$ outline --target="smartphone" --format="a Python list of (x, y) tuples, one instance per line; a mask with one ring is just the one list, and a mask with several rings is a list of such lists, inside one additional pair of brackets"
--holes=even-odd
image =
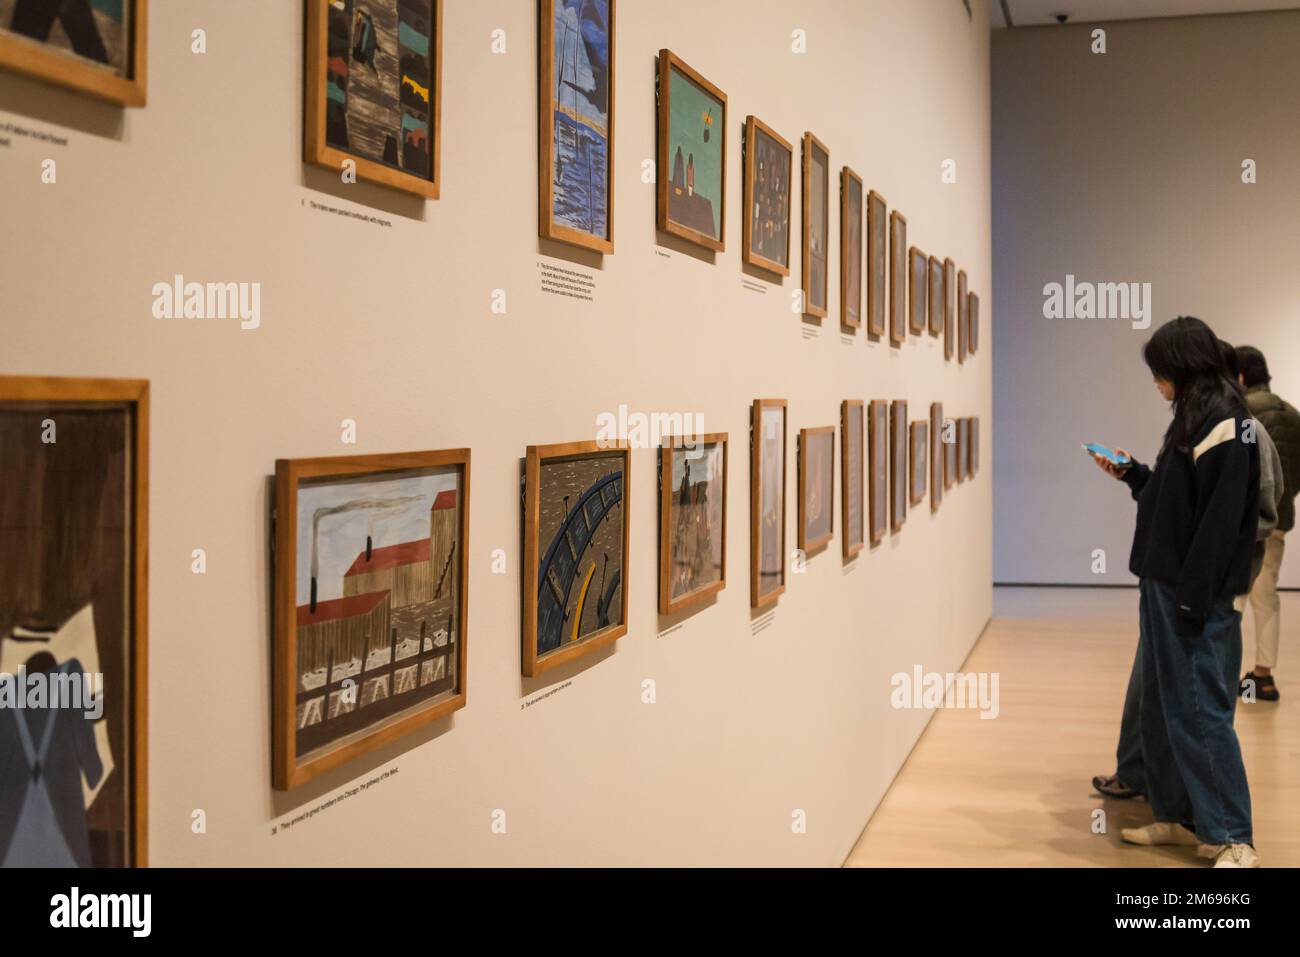
[(1118, 466), (1128, 465), (1131, 464), (1131, 459), (1097, 443), (1086, 443), (1082, 447), (1088, 454), (1104, 458), (1111, 463)]

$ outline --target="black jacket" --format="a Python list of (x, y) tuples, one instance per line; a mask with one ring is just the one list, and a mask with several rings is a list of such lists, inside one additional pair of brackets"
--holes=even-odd
[(1267, 385), (1259, 385), (1248, 390), (1246, 400), (1253, 415), (1262, 423), (1277, 447), (1282, 463), (1285, 480), (1285, 489), (1282, 501), (1278, 508), (1278, 531), (1287, 532), (1295, 527), (1294, 498), (1300, 490), (1300, 412), (1269, 390)]
[(1137, 520), (1129, 567), (1134, 575), (1173, 586), (1179, 611), (1178, 631), (1182, 634), (1198, 634), (1211, 607), (1220, 600), (1248, 593), (1250, 585), (1251, 554), (1257, 531), (1260, 470), (1258, 443), (1242, 440), (1246, 411), (1229, 409), (1209, 416), (1188, 447), (1165, 446), (1153, 469), (1136, 462), (1123, 476), (1138, 503)]

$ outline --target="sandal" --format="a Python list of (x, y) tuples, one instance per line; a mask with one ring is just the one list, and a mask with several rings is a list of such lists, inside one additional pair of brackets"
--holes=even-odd
[(1244, 698), (1248, 693), (1253, 686), (1255, 700), (1260, 701), (1277, 702), (1281, 697), (1272, 675), (1258, 676), (1251, 671), (1246, 673), (1240, 684), (1239, 694)]
[(1092, 784), (1095, 790), (1104, 796), (1116, 799), (1130, 799), (1141, 796), (1141, 792), (1126, 786), (1119, 779), (1117, 773), (1109, 776), (1095, 776), (1092, 780)]

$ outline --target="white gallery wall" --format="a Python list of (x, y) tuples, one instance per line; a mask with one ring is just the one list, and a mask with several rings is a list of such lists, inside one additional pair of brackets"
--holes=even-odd
[[(890, 708), (891, 674), (958, 669), (991, 613), (992, 498), (989, 34), (986, 3), (954, 0), (622, 1), (617, 16), (615, 253), (602, 259), (537, 240), (536, 8), (532, 0), (447, 0), (444, 13), (441, 201), (425, 203), (302, 164), (303, 4), (289, 0), (191, 0), (150, 5), (148, 107), (124, 112), (37, 82), (0, 74), (0, 118), (67, 141), (14, 137), (0, 151), (6, 254), (0, 258), (1, 373), (141, 377), (152, 380), (149, 690), (150, 862), (157, 865), (840, 864), (931, 714)], [(287, 794), (271, 790), (269, 484), (277, 458), (472, 447), (466, 708)], [(629, 632), (612, 648), (532, 680), (520, 677), (520, 461), (528, 445), (595, 438), (598, 414), (629, 410), (702, 413), (705, 429), (730, 433), (727, 587), (715, 602), (688, 616), (657, 616), (656, 453), (632, 452)], [(961, 367), (928, 335), (897, 348), (839, 331), (838, 215), (831, 216), (831, 319), (809, 324), (790, 309), (798, 285), (799, 187), (795, 187), (793, 274), (781, 284), (757, 280), (741, 268), (741, 125), (752, 112), (793, 142), (810, 129), (828, 146), (834, 174), (846, 163), (908, 217), (910, 242), (963, 266), (982, 302), (981, 352)], [(795, 440), (799, 427), (837, 424), (841, 399), (908, 399), (913, 420), (940, 399), (949, 415), (981, 415), (982, 472), (949, 492), (939, 514), (914, 509), (901, 533), (843, 563), (838, 478), (834, 541), (790, 581), (771, 616), (749, 611), (748, 408), (756, 396), (789, 399), (788, 544), (795, 544)], [(726, 247), (712, 262), (655, 232), (654, 188), (641, 175), (654, 153), (654, 62), (660, 47), (669, 47), (729, 94)], [(153, 319), (151, 287), (179, 273), (188, 281), (260, 282), (261, 325)], [(594, 274), (594, 304), (543, 294), (538, 276), (545, 261)], [(57, 184), (41, 185), (43, 159), (57, 160)], [(193, 549), (206, 550), (207, 574), (191, 573)], [(357, 444), (342, 444), (342, 420), (356, 420)], [(191, 33), (206, 30), (207, 54), (191, 53)], [(382, 221), (321, 213), (313, 201)], [(493, 290), (506, 290), (506, 313), (492, 313)], [(492, 53), (492, 31), (505, 30), (506, 52)], [(955, 161), (956, 183), (941, 182), (944, 161)], [(506, 574), (491, 570), (496, 549), (506, 554)], [(792, 52), (793, 31), (803, 31), (807, 52)], [(192, 831), (195, 810), (206, 813), (206, 833)], [(642, 703), (645, 680), (654, 680), (655, 704)]]
[[(995, 456), (995, 581), (1010, 583), (1134, 583), (1127, 569), (1135, 511), (1127, 490), (1108, 479), (1085, 458), (1079, 444), (1093, 440), (1126, 448), (1145, 462), (1153, 459), (1170, 417), (1139, 354), (1158, 324), (1181, 314), (1199, 316), (1231, 343), (1256, 345), (1269, 357), (1275, 391), (1300, 405), (1300, 298), (1296, 284), (1300, 225), (1300, 11), (1107, 23), (1105, 55), (1092, 53), (1094, 25), (997, 30), (993, 36), (995, 300), (998, 304), (994, 362)], [(1145, 331), (1122, 319), (1044, 319), (1044, 285), (1075, 281), (1151, 283), (1152, 323)], [(1285, 560), (1281, 584), (1300, 587), (1300, 559)], [(1254, 160), (1256, 183), (1243, 183), (1244, 161)], [(1105, 572), (1094, 571), (1097, 549), (1105, 551)]]

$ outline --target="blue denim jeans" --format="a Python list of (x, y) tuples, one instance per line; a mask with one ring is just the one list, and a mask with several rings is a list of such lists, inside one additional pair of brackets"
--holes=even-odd
[(1141, 684), (1140, 730), (1148, 800), (1158, 821), (1179, 822), (1193, 828), (1201, 842), (1208, 844), (1253, 843), (1250, 797), (1240, 746), (1233, 726), (1241, 652), (1240, 617), (1228, 599), (1214, 604), (1199, 635), (1182, 638), (1174, 629), (1177, 607), (1174, 590), (1168, 585), (1144, 579), (1140, 584)]
[(1145, 795), (1147, 790), (1145, 768), (1143, 757), (1140, 720), (1142, 700), (1142, 663), (1143, 645), (1139, 639), (1124, 702), (1117, 752), (1116, 774), (1122, 784)]

